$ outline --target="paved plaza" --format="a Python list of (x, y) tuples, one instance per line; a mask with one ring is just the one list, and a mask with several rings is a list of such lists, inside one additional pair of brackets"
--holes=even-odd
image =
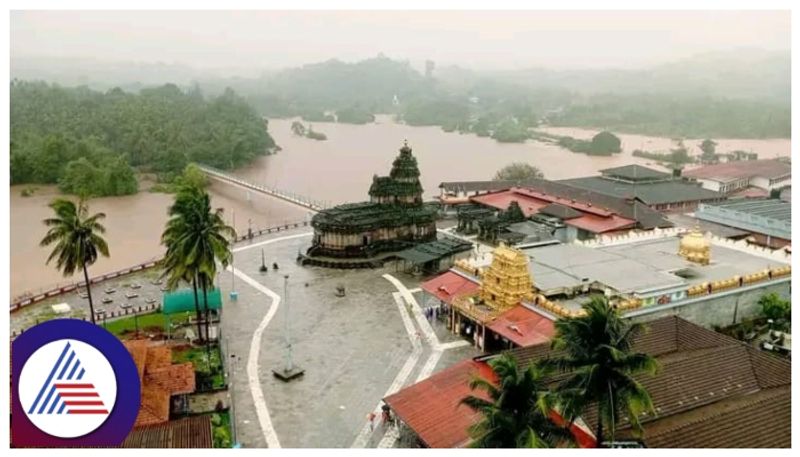
[[(225, 298), (222, 333), (231, 361), (231, 387), (235, 413), (237, 438), (243, 447), (360, 447), (393, 446), (395, 434), (378, 425), (370, 432), (366, 418), (371, 411), (379, 411), (381, 399), (390, 393), (425, 378), (436, 371), (478, 353), (464, 342), (442, 330), (444, 323), (426, 320), (421, 309), (424, 303), (418, 290), (419, 279), (395, 271), (393, 266), (371, 270), (338, 270), (299, 266), (295, 262), (298, 253), (310, 244), (310, 231), (304, 229), (259, 238), (235, 248), (235, 278), (228, 272), (221, 274), (220, 281)], [(306, 371), (301, 378), (286, 384), (274, 377), (271, 370), (284, 366), (284, 314), (287, 305), (290, 313), (290, 329), (294, 363)], [(228, 297), (232, 283), (239, 294), (238, 300), (231, 303)], [(262, 248), (269, 272), (259, 273)], [(284, 276), (289, 274), (288, 301), (284, 296)], [(336, 297), (336, 287), (345, 286), (345, 297)], [(273, 261), (280, 267), (277, 271), (272, 269)]]

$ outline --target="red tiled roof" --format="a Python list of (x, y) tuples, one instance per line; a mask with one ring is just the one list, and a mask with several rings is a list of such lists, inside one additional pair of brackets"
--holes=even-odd
[(469, 359), (456, 364), (422, 381), (385, 398), (386, 402), (400, 419), (418, 433), (419, 438), (430, 448), (449, 448), (465, 446), (469, 441), (468, 429), (479, 417), (478, 413), (459, 402), (468, 395), (485, 396), (484, 391), (472, 391), (469, 387), (469, 382), (474, 375), (495, 382), (497, 377), (487, 364)]
[(511, 191), (520, 195), (524, 195), (538, 199), (550, 203), (555, 203), (572, 208), (579, 211), (600, 216), (609, 216), (614, 213), (607, 209), (594, 206), (590, 203), (562, 197), (560, 197), (531, 189), (521, 188), (512, 188)]
[(172, 395), (186, 394), (194, 392), (196, 387), (195, 371), (191, 362), (179, 364), (172, 364), (171, 357), (171, 350), (168, 346), (158, 345), (152, 345), (148, 340), (130, 340), (122, 342), (126, 347), (133, 357), (139, 373), (141, 386), (141, 401), (140, 410), (134, 425), (139, 426), (162, 423), (169, 420), (170, 406), (170, 399)]
[(634, 226), (637, 221), (620, 216), (606, 209), (594, 206), (589, 203), (558, 197), (530, 189), (520, 188), (512, 188), (512, 189), (471, 197), (472, 201), (499, 209), (506, 210), (512, 201), (516, 201), (527, 218), (543, 209), (556, 204), (581, 212), (581, 216), (564, 220), (565, 224), (571, 225), (595, 233), (604, 233)]
[[(460, 403), (462, 399), (470, 395), (488, 399), (484, 390), (470, 390), (469, 381), (476, 375), (496, 384), (498, 380), (488, 363), (469, 359), (450, 367), (420, 382), (402, 390), (384, 399), (401, 421), (413, 429), (426, 446), (433, 448), (452, 448), (465, 446), (470, 442), (469, 427), (479, 420), (481, 414)], [(595, 442), (593, 434), (576, 423), (570, 428), (580, 447), (595, 447)], [(563, 423), (559, 415), (554, 412), (550, 414), (555, 423)]]
[(725, 182), (737, 179), (757, 176), (768, 178), (776, 178), (786, 176), (791, 174), (791, 165), (785, 162), (777, 160), (754, 160), (750, 161), (736, 161), (704, 166), (686, 171), (683, 174), (688, 177), (703, 179), (711, 179)]
[(453, 298), (458, 295), (475, 293), (479, 288), (479, 284), (458, 274), (451, 271), (448, 271), (421, 284), (421, 288), (425, 291), (435, 296), (440, 300), (448, 304), (452, 304)]
[(519, 305), (498, 316), (488, 327), (489, 329), (522, 347), (545, 343), (551, 340), (555, 333), (554, 323), (549, 319), (529, 309), (522, 305)]
[(504, 190), (506, 191), (495, 192), (469, 198), (475, 202), (502, 210), (506, 210), (512, 201), (516, 201), (519, 205), (522, 211), (526, 217), (536, 214), (539, 210), (550, 204), (550, 202), (527, 196), (515, 192), (515, 190)]
[(564, 224), (572, 226), (594, 233), (603, 233), (628, 228), (632, 228), (635, 224), (634, 220), (614, 215), (608, 217), (604, 217), (588, 214), (581, 217), (567, 220), (564, 221)]

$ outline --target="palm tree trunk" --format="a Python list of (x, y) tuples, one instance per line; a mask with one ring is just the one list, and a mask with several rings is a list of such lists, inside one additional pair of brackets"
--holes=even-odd
[(209, 331), (209, 311), (207, 297), (207, 287), (204, 281), (202, 287), (204, 302), (205, 329), (206, 346), (208, 350), (208, 346), (210, 338)]
[(195, 275), (192, 280), (192, 285), (194, 294), (197, 324), (198, 338), (202, 341), (203, 339), (202, 332), (201, 319), (201, 315), (197, 287), (197, 280)]
[(597, 426), (596, 433), (597, 447), (602, 447), (603, 437), (603, 428), (602, 417), (599, 407), (598, 409), (598, 413)]
[(87, 267), (84, 263), (83, 268), (84, 276), (90, 310), (91, 322), (95, 325), (95, 313), (94, 311), (92, 297), (90, 289), (90, 282)]

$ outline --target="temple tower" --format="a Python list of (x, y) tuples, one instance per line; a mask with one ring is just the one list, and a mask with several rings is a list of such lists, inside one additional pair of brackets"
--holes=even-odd
[(523, 300), (531, 300), (533, 296), (533, 287), (528, 266), (528, 257), (521, 251), (502, 244), (493, 251), (493, 259), (491, 265), (484, 271), (481, 283), (480, 299), (491, 307), (501, 312), (516, 306)]
[(394, 160), (389, 176), (374, 176), (369, 192), (371, 202), (387, 204), (421, 205), (423, 189), (419, 180), (420, 173), (416, 159), (413, 155), (411, 148), (405, 140), (403, 147), (399, 150), (400, 154)]

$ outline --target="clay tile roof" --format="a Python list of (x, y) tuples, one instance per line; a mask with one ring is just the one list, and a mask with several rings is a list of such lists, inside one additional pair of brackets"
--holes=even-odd
[(420, 438), (430, 448), (447, 448), (464, 446), (469, 440), (467, 430), (477, 419), (477, 413), (465, 405), (459, 404), (463, 398), (472, 394), (486, 398), (482, 391), (472, 392), (468, 385), (473, 376), (480, 376), (494, 381), (494, 374), (486, 364), (469, 359), (457, 364), (422, 381), (385, 398), (386, 402), (400, 419), (417, 431)]
[(146, 371), (148, 371), (170, 365), (172, 362), (172, 352), (170, 348), (166, 346), (149, 346), (147, 352)]
[(172, 395), (188, 394), (194, 392), (196, 387), (195, 371), (191, 362), (173, 365), (170, 346), (154, 345), (149, 340), (128, 340), (123, 343), (132, 355), (139, 373), (142, 390), (141, 406), (135, 425), (147, 425), (169, 421), (170, 405), (170, 399)]
[(645, 428), (644, 440), (648, 447), (673, 448), (791, 448), (791, 390), (789, 385), (781, 388), (762, 391), (751, 395), (732, 398), (685, 413), (648, 424)]
[(141, 394), (141, 406), (134, 426), (147, 425), (161, 423), (165, 422), (169, 420), (170, 404), (170, 394), (156, 385), (149, 384), (145, 384), (142, 389)]
[(126, 448), (213, 448), (212, 428), (209, 415), (199, 415), (164, 423), (135, 427), (128, 436), (121, 447)]
[(131, 354), (138, 371), (140, 382), (142, 381), (147, 357), (147, 350), (148, 342), (145, 340), (127, 340), (122, 342)]
[(434, 295), (440, 300), (448, 304), (452, 304), (453, 298), (460, 295), (469, 294), (473, 293), (479, 290), (479, 284), (463, 276), (451, 271), (448, 271), (421, 284), (421, 288), (430, 294)]
[(502, 336), (520, 346), (528, 346), (550, 342), (555, 332), (554, 323), (549, 319), (521, 305), (519, 305), (506, 311), (498, 316), (488, 327), (494, 332)]
[(195, 374), (194, 367), (190, 361), (185, 363), (163, 367), (150, 371), (146, 373), (146, 381), (158, 386), (172, 395), (185, 394), (194, 392), (195, 388)]

